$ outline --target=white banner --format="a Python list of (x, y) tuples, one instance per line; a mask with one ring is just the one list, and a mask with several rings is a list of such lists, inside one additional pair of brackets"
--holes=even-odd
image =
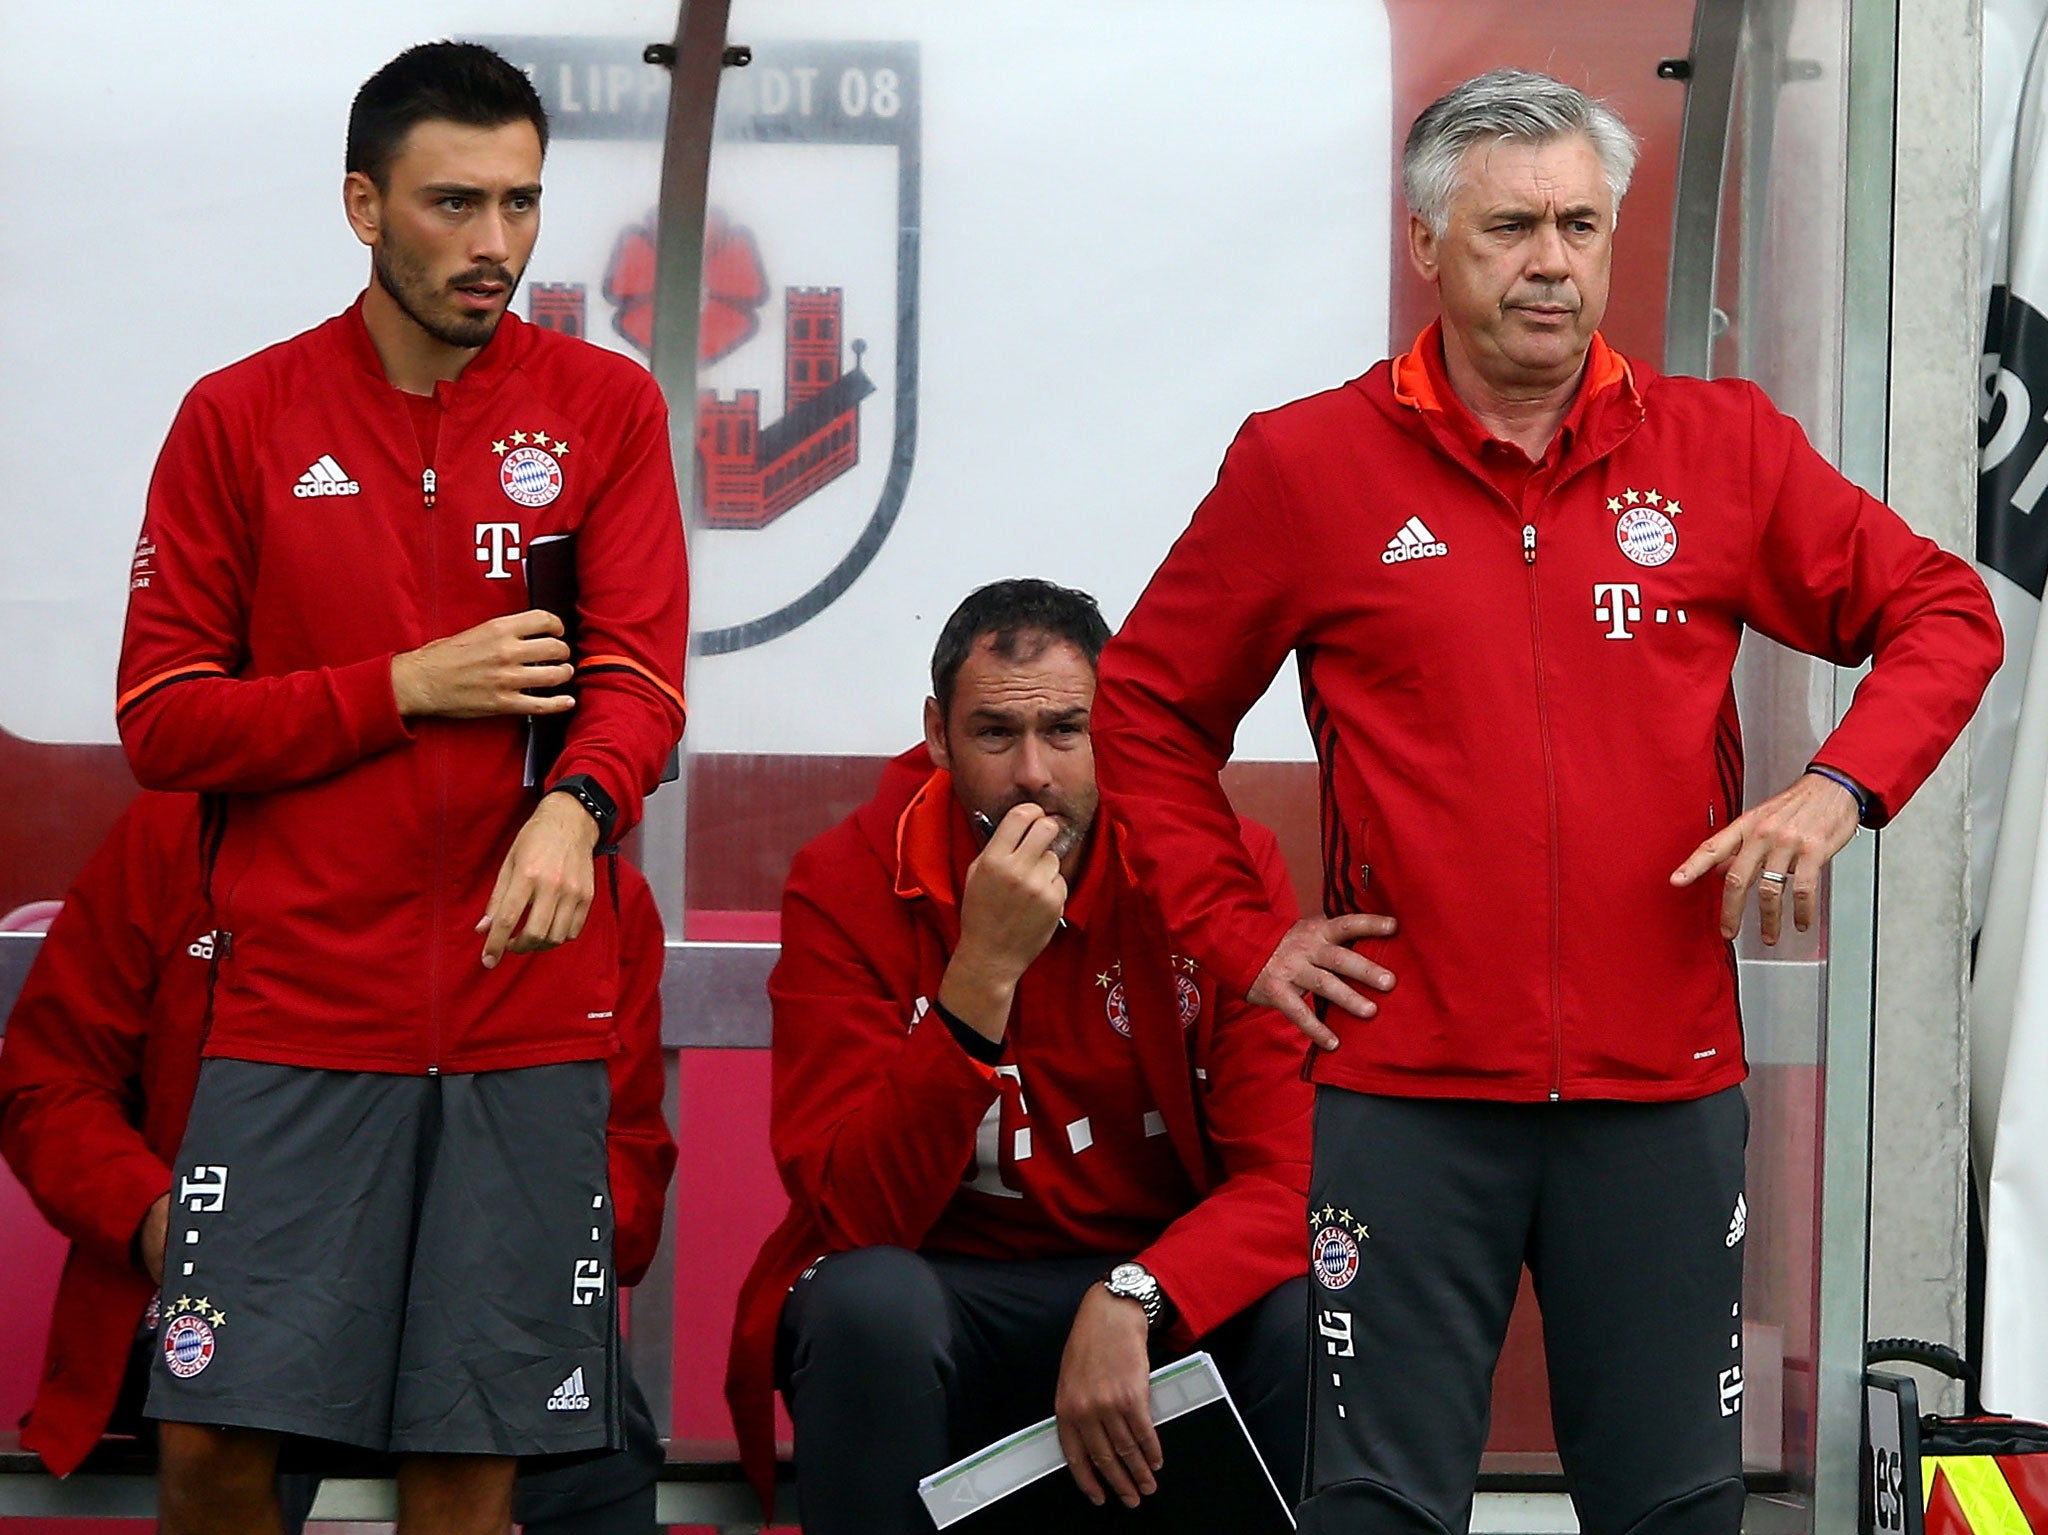
[[(1985, 354), (1979, 524), (1979, 563), (2005, 626), (2007, 657), (1977, 720), (1975, 892), (1983, 918), (1972, 991), (1972, 1145), (1988, 1240), (1983, 1397), (1994, 1410), (2048, 1419), (2048, 1319), (2037, 1294), (2048, 1271), (2048, 1100), (2038, 1089), (2048, 1077), (2048, 854), (2042, 845), (2044, 796), (2048, 791), (2048, 629), (2038, 624), (2048, 551), (2048, 277), (2048, 51), (2040, 44), (2041, 2), (1986, 4), (1985, 209), (1990, 305)], [(2023, 81), (2015, 79), (2014, 59), (2031, 58)]]
[[(797, 390), (787, 293), (835, 294), (846, 350), (826, 365), (861, 372), (869, 388), (840, 415), (858, 430), (858, 459), (779, 509), (735, 483), (693, 545), (692, 750), (864, 754), (896, 750), (909, 735), (939, 624), (969, 588), (1006, 576), (1038, 575), (1092, 591), (1118, 623), (1207, 489), (1242, 417), (1355, 376), (1387, 352), (1392, 140), (1391, 39), (1382, 6), (1310, 0), (1122, 0), (882, 0), (830, 6), (739, 0), (728, 33), (755, 46), (753, 66), (726, 72), (711, 174), (710, 207), (727, 239), (749, 238), (765, 292), (746, 340), (707, 363), (700, 382), (721, 411), (755, 390), (759, 422), (788, 421)], [(1239, 733), (1240, 757), (1305, 760), (1311, 752), (1291, 668)], [(1276, 37), (1288, 38), (1284, 67), (1253, 67)]]
[[(976, 0), (739, 0), (728, 32), (756, 61), (724, 73), (713, 167), (700, 468), (713, 501), (694, 549), (691, 750), (849, 755), (896, 751), (912, 736), (936, 625), (973, 584), (1028, 573), (1091, 589), (1119, 621), (1203, 494), (1243, 416), (1355, 376), (1387, 352), (1392, 142), (1391, 40), (1382, 4), (1349, 0)], [(37, 741), (107, 742), (126, 570), (149, 470), (180, 395), (198, 375), (316, 323), (354, 298), (369, 264), (343, 223), (338, 197), (346, 106), (361, 79), (408, 42), (448, 34), (492, 41), (534, 74), (555, 118), (542, 232), (519, 308), (645, 360), (666, 77), (639, 50), (673, 31), (674, 5), (539, 3), (261, 7), (85, 1), (24, 16), (0, 54), (0, 185), (17, 215), (0, 228), (0, 318), (11, 364), (0, 380), (0, 636), (14, 662), (0, 678), (0, 728)], [(1238, 754), (1266, 760), (1310, 755), (1291, 673), (1245, 724)]]

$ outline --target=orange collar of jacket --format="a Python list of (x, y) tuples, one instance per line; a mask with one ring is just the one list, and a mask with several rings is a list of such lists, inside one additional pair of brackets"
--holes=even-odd
[[(1393, 362), (1393, 390), (1396, 401), (1418, 411), (1434, 411), (1446, 419), (1460, 435), (1479, 443), (1492, 436), (1451, 389), (1443, 375), (1442, 350), (1442, 327), (1440, 319), (1426, 327), (1410, 350)], [(1596, 398), (1617, 384), (1623, 387), (1631, 400), (1639, 399), (1632, 370), (1626, 358), (1609, 346), (1598, 331), (1592, 336), (1579, 389), (1565, 423), (1575, 431)]]

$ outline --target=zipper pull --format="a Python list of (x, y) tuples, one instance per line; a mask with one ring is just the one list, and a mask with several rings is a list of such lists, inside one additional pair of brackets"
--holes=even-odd
[(1522, 546), (1525, 563), (1532, 566), (1536, 558), (1536, 531), (1533, 524), (1525, 524), (1522, 529)]
[(436, 474), (432, 468), (427, 468), (423, 472), (421, 481), (424, 507), (431, 509), (435, 506), (436, 494)]

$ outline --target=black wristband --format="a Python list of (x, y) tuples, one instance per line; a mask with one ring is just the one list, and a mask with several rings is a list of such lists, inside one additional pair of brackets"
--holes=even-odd
[(995, 1067), (1000, 1063), (1006, 1050), (1006, 1042), (990, 1039), (959, 1018), (934, 998), (932, 1009), (945, 1024), (955, 1040), (972, 1059), (987, 1067)]
[(599, 844), (607, 844), (611, 842), (618, 815), (617, 803), (590, 774), (571, 774), (548, 786), (546, 793), (561, 793), (569, 795), (591, 816), (597, 827)]

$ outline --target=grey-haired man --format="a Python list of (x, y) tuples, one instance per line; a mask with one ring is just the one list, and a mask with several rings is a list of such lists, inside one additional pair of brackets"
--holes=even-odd
[[(1252, 1000), (1281, 1008), (1320, 1048), (1309, 1232), (1318, 1295), (1307, 1531), (1463, 1532), (1486, 1433), (1490, 1378), (1525, 1263), (1542, 1304), (1559, 1451), (1587, 1535), (1732, 1535), (1742, 1519), (1743, 1050), (1729, 943), (1756, 888), (1766, 943), (1813, 920), (1820, 871), (1858, 828), (1896, 812), (1963, 728), (2001, 648), (1978, 578), (1837, 474), (1751, 384), (1659, 378), (1601, 340), (1616, 212), (1636, 159), (1634, 140), (1612, 111), (1548, 76), (1501, 70), (1462, 84), (1421, 113), (1406, 145), (1410, 259), (1439, 295), (1441, 317), (1407, 354), (1339, 388), (1250, 419), (1217, 482), (1103, 659), (1095, 719), (1106, 806), (1133, 829), (1131, 856), (1191, 954)], [(1321, 765), (1326, 917), (1293, 924), (1261, 905), (1216, 778), (1240, 719), (1293, 652)], [(1844, 666), (1875, 658), (1853, 706), (1794, 784), (1745, 814), (1730, 672), (1745, 627)]]

